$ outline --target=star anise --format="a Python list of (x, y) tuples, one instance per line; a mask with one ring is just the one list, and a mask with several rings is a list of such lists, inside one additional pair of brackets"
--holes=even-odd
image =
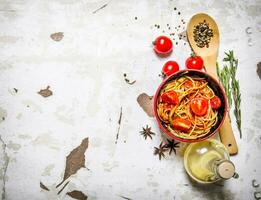
[(150, 128), (147, 124), (145, 129), (144, 126), (142, 131), (140, 131), (141, 135), (143, 135), (146, 141), (147, 137), (150, 137), (152, 140), (152, 135), (155, 135), (155, 133), (151, 131), (151, 126)]
[(154, 147), (154, 155), (158, 155), (159, 156), (159, 160), (161, 160), (162, 157), (166, 157), (165, 156), (164, 152), (168, 150), (166, 149), (165, 144), (164, 146), (162, 141), (157, 149), (157, 147)]
[(172, 151), (176, 154), (176, 148), (179, 148), (179, 142), (175, 142), (175, 140), (171, 140), (167, 139), (167, 142), (164, 146), (165, 148), (169, 150), (169, 155), (171, 155)]

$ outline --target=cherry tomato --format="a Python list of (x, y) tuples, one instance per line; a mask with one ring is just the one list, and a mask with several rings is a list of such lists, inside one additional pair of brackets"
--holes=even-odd
[(195, 97), (197, 98), (193, 98), (190, 103), (191, 111), (192, 109), (193, 113), (199, 116), (201, 116), (205, 115), (208, 109), (208, 100), (205, 99), (201, 97)]
[(176, 92), (172, 90), (171, 90), (169, 91), (168, 91), (162, 94), (161, 97), (162, 101), (165, 103), (171, 104), (174, 105), (178, 104), (179, 102), (178, 96)]
[(154, 49), (156, 53), (161, 54), (168, 54), (172, 51), (173, 45), (172, 41), (171, 40), (171, 39), (165, 36), (159, 36), (159, 38), (158, 36), (154, 42), (153, 41), (154, 47)]
[(177, 62), (173, 61), (169, 61), (165, 63), (162, 69), (162, 73), (166, 76), (169, 76), (173, 74), (178, 71), (179, 71), (179, 66)]
[(217, 96), (213, 97), (210, 101), (211, 107), (214, 109), (219, 109), (221, 105), (221, 101), (219, 97)]
[(188, 120), (181, 118), (175, 118), (173, 121), (173, 127), (178, 130), (186, 132), (192, 127), (192, 123)]
[(193, 69), (200, 70), (202, 69), (204, 64), (203, 59), (199, 56), (193, 55), (187, 59), (185, 65), (186, 63), (186, 67), (189, 69)]
[(193, 87), (193, 85), (192, 81), (188, 80), (190, 81), (186, 81), (184, 84), (184, 88), (186, 89), (189, 89)]

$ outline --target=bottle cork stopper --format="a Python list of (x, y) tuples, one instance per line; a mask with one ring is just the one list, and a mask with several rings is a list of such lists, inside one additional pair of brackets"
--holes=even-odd
[(217, 172), (221, 178), (225, 179), (229, 179), (229, 178), (233, 177), (233, 176), (235, 173), (235, 168), (234, 164), (230, 161), (228, 160), (226, 160), (222, 162), (218, 165), (217, 170)]

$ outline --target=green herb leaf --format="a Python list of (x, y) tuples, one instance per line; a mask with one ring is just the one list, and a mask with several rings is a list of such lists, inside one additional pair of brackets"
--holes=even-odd
[(241, 108), (240, 110), (241, 104), (241, 98), (239, 82), (236, 78), (236, 72), (238, 65), (238, 61), (239, 60), (234, 57), (234, 52), (232, 51), (228, 51), (230, 52), (225, 52), (226, 57), (222, 60), (227, 63), (224, 66), (221, 70), (217, 62), (217, 72), (219, 79), (220, 82), (223, 86), (227, 96), (229, 106), (230, 108), (232, 104), (232, 100), (233, 98), (234, 106), (234, 114), (236, 118), (236, 121), (238, 129), (240, 134), (240, 138), (242, 138), (241, 121)]

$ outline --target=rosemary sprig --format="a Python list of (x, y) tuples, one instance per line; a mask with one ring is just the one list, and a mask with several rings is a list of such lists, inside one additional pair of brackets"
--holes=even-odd
[(220, 81), (223, 86), (227, 96), (229, 106), (230, 108), (232, 103), (231, 90), (231, 86), (230, 75), (230, 71), (227, 65), (224, 66), (221, 70), (219, 66), (217, 62), (217, 73)]
[(235, 58), (234, 55), (233, 51), (229, 51), (228, 53), (225, 53), (226, 57), (222, 60), (227, 63), (229, 64), (225, 65), (224, 65), (223, 69), (221, 69), (219, 67), (217, 63), (217, 72), (219, 79), (225, 90), (228, 99), (229, 107), (231, 107), (232, 103), (232, 99), (233, 97), (234, 107), (234, 116), (235, 114), (237, 126), (240, 134), (240, 138), (242, 138), (241, 121), (241, 111), (240, 107), (241, 103), (241, 96), (239, 82), (236, 78), (236, 72), (238, 65), (238, 59)]

